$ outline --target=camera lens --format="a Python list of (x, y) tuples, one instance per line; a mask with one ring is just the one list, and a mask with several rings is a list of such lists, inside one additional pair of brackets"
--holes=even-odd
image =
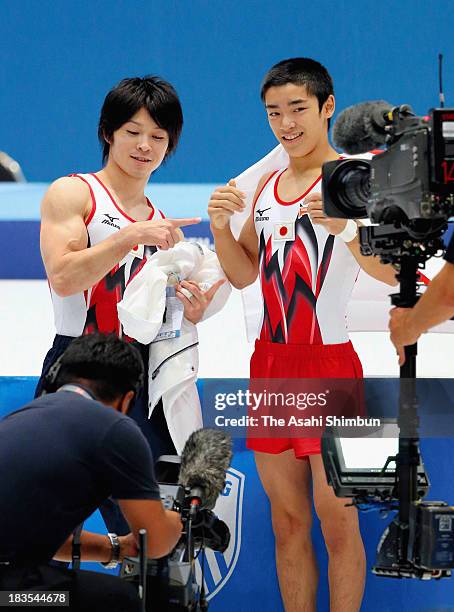
[(346, 159), (337, 164), (329, 179), (327, 187), (330, 197), (332, 201), (346, 217), (353, 218), (363, 218), (367, 217), (366, 205), (370, 194), (370, 163), (366, 160)]

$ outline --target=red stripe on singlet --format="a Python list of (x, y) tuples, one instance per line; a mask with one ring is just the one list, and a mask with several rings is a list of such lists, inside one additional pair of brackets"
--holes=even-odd
[(256, 197), (253, 203), (252, 209), (252, 213), (253, 217), (255, 213), (255, 207), (259, 199), (259, 198), (266, 186), (274, 175), (277, 173), (277, 170), (270, 174), (270, 175), (264, 183)]
[(80, 179), (81, 180), (88, 186), (91, 198), (92, 206), (89, 215), (85, 221), (85, 225), (88, 226), (94, 215), (96, 210), (96, 200), (91, 186), (88, 181), (78, 174), (71, 174), (70, 177), (75, 177)]

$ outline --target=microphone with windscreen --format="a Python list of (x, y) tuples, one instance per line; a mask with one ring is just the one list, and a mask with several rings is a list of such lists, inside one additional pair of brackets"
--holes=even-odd
[(213, 509), (219, 496), (223, 490), (225, 485), (226, 470), (229, 468), (232, 457), (232, 445), (231, 438), (223, 432), (209, 428), (198, 430), (192, 433), (186, 442), (182, 454), (178, 483), (190, 490), (190, 506), (194, 509), (198, 508)]
[(336, 146), (349, 154), (361, 154), (381, 146), (387, 141), (388, 132), (385, 127), (390, 124), (389, 112), (393, 110), (393, 106), (384, 100), (378, 100), (361, 103), (347, 108), (340, 113), (333, 127), (333, 141)]

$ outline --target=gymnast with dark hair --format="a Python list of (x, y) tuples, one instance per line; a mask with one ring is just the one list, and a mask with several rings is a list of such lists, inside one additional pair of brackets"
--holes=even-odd
[[(98, 131), (104, 165), (98, 172), (73, 175), (57, 179), (49, 188), (42, 203), (41, 234), (41, 251), (51, 291), (56, 330), (54, 342), (44, 361), (42, 373), (35, 395), (40, 395), (44, 378), (49, 369), (75, 337), (95, 332), (112, 333), (129, 341), (118, 318), (117, 305), (122, 299), (128, 281), (142, 268), (146, 261), (157, 249), (169, 250), (184, 237), (179, 227), (198, 223), (200, 218), (168, 219), (146, 196), (144, 191), (151, 176), (176, 149), (183, 124), (183, 114), (178, 96), (171, 84), (156, 76), (124, 79), (108, 92), (101, 110)], [(162, 401), (155, 406), (149, 419), (148, 392), (148, 375), (133, 402), (130, 415), (138, 424), (147, 439), (156, 459), (163, 454), (175, 454), (175, 448), (163, 414)], [(189, 279), (178, 284), (176, 294), (184, 306), (184, 317), (193, 324), (200, 320), (221, 282), (205, 291)], [(103, 507), (101, 511), (106, 522), (120, 532), (128, 527), (117, 515), (116, 509)], [(149, 346), (135, 342), (148, 373)], [(181, 289), (189, 291), (185, 296)]]

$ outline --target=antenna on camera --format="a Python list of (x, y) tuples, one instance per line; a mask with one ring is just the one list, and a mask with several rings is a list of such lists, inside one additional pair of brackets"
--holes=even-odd
[(443, 91), (442, 78), (442, 70), (443, 58), (443, 54), (439, 53), (438, 58), (438, 64), (439, 86), (439, 92), (440, 108), (444, 108), (445, 99)]

